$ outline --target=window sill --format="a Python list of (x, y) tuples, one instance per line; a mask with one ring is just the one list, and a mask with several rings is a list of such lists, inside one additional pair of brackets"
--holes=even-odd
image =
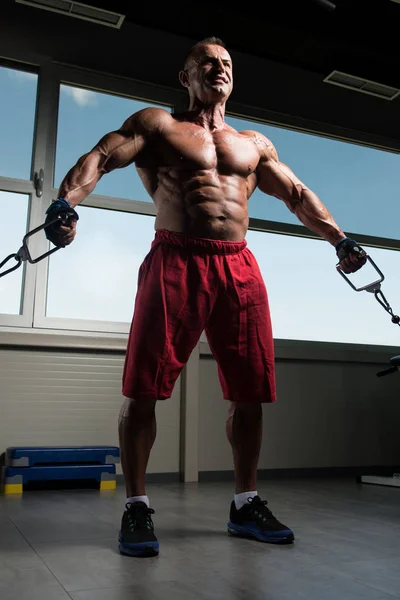
[[(284, 361), (295, 361), (293, 360), (305, 361), (326, 362), (326, 361), (346, 363), (371, 363), (388, 365), (390, 357), (400, 354), (400, 348), (398, 347), (342, 343), (296, 340), (275, 339), (274, 343), (275, 349), (275, 357), (277, 362)], [(200, 355), (212, 357), (212, 353), (207, 342), (201, 340), (200, 345)]]
[(70, 330), (61, 330), (35, 329), (0, 327), (0, 347), (8, 347), (41, 348), (111, 351), (125, 352), (128, 336), (127, 334), (113, 334), (97, 332), (78, 332)]

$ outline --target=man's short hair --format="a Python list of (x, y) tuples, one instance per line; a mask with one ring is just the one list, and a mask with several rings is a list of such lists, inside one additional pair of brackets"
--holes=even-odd
[(197, 53), (199, 47), (206, 45), (217, 45), (222, 47), (226, 49), (226, 45), (220, 38), (213, 36), (203, 39), (192, 46), (186, 56), (184, 64), (186, 69), (189, 62)]

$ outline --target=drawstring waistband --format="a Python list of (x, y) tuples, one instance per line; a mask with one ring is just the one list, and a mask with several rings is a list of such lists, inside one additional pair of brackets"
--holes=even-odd
[(164, 243), (185, 248), (193, 253), (197, 253), (218, 254), (222, 255), (239, 253), (247, 247), (247, 240), (237, 241), (229, 241), (217, 240), (206, 238), (200, 238), (186, 235), (182, 233), (174, 232), (167, 230), (161, 229), (156, 231), (152, 246), (153, 247), (158, 244)]

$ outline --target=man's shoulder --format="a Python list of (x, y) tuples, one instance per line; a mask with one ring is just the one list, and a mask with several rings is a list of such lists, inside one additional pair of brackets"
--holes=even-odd
[(277, 153), (274, 145), (272, 141), (266, 136), (258, 131), (252, 130), (243, 130), (238, 132), (239, 134), (244, 136), (253, 140), (253, 141), (259, 149), (262, 155), (266, 157), (276, 157)]
[(169, 122), (171, 122), (171, 114), (165, 109), (157, 107), (147, 107), (140, 110), (133, 114), (126, 122), (126, 127), (141, 133), (150, 133), (159, 130)]
[(157, 107), (147, 107), (141, 110), (136, 113), (142, 120), (154, 120), (171, 119), (171, 113), (163, 108)]

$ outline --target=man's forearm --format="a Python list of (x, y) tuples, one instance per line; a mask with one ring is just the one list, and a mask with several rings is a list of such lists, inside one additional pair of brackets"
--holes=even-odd
[(312, 231), (316, 233), (333, 245), (337, 244), (340, 240), (346, 237), (345, 234), (336, 223), (326, 208), (322, 203), (316, 194), (307, 188), (303, 188), (301, 194), (300, 199), (292, 206), (292, 210), (301, 222)]
[(81, 157), (73, 168), (67, 173), (60, 186), (58, 193), (58, 197), (67, 200), (73, 208), (85, 199), (94, 189), (102, 174), (99, 168), (99, 156), (90, 153)]

